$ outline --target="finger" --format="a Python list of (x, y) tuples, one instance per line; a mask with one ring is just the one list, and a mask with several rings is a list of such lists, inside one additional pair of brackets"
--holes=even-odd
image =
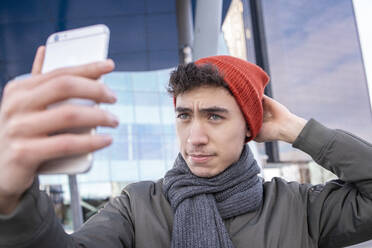
[(90, 78), (95, 79), (99, 78), (101, 76), (106, 73), (111, 72), (115, 67), (115, 65), (112, 59), (107, 59), (107, 60), (90, 63), (78, 66), (67, 67), (54, 70), (46, 74), (46, 76), (52, 76), (50, 77), (56, 76), (65, 75), (73, 75)]
[[(45, 46), (39, 46), (36, 52), (32, 67), (31, 74), (32, 75), (34, 76), (40, 74), (41, 72), (45, 54)], [(30, 77), (26, 79), (20, 80), (13, 80), (7, 83), (6, 87), (5, 87), (3, 92), (4, 92), (3, 96), (7, 97), (8, 96), (19, 89), (23, 89), (27, 81), (32, 81)]]
[[(20, 80), (13, 81), (8, 83), (4, 89), (3, 94), (3, 99), (14, 95), (14, 93), (19, 93), (23, 90), (28, 91), (38, 86), (49, 82), (53, 78), (65, 75), (76, 75), (93, 79), (97, 79), (104, 74), (111, 72), (114, 68), (114, 64), (112, 60), (109, 59), (104, 61), (73, 67), (58, 69), (46, 74), (40, 74), (36, 73), (32, 76), (28, 78)], [(36, 65), (33, 71), (37, 72)], [(19, 102), (17, 99), (14, 101)]]
[[(35, 69), (32, 69), (35, 73), (31, 77), (24, 79), (15, 81), (11, 83), (8, 83), (4, 90), (4, 96), (7, 97), (15, 92), (18, 93), (22, 90), (26, 90), (27, 91), (45, 83), (56, 77), (66, 75), (75, 75), (89, 78), (93, 79), (97, 79), (104, 74), (111, 72), (114, 68), (114, 62), (110, 59), (108, 60), (102, 61), (84, 65), (73, 67), (63, 68), (55, 70), (45, 74), (40, 74), (36, 73), (40, 69), (36, 69), (39, 66), (36, 66), (37, 63), (35, 61)], [(37, 55), (39, 58), (45, 55)], [(40, 54), (44, 52), (39, 52), (36, 54)], [(16, 100), (17, 103), (20, 100)], [(40, 49), (43, 50), (43, 48)]]
[(58, 107), (39, 112), (20, 115), (9, 121), (6, 127), (7, 135), (11, 137), (31, 137), (50, 134), (73, 128), (94, 128), (98, 126), (115, 127), (118, 125), (118, 118), (108, 112), (98, 108), (84, 106), (70, 105), (63, 105)]
[(42, 69), (44, 59), (45, 55), (45, 46), (39, 46), (36, 53), (32, 67), (32, 69), (31, 74), (33, 75), (40, 74)]
[(269, 118), (271, 117), (272, 113), (272, 100), (271, 98), (264, 95), (262, 100), (263, 110), (263, 120), (265, 121)]
[(36, 163), (40, 163), (46, 160), (68, 156), (83, 154), (91, 152), (100, 149), (109, 145), (112, 143), (112, 137), (105, 135), (93, 135), (63, 134), (42, 138), (34, 139), (28, 139), (27, 141), (23, 141), (23, 146), (26, 147), (24, 151), (25, 151), (24, 158)]
[(277, 101), (272, 98), (268, 97), (269, 96), (264, 96), (263, 102), (263, 106), (264, 112), (269, 115), (274, 117), (280, 115), (280, 113), (283, 113), (286, 109), (284, 106)]
[(269, 108), (274, 104), (271, 104), (275, 101), (273, 99), (265, 95), (263, 95), (263, 99), (262, 100), (264, 109), (265, 108)]
[(78, 98), (89, 99), (99, 103), (103, 102), (108, 103), (114, 103), (116, 99), (115, 93), (102, 83), (98, 82), (95, 80), (74, 76), (63, 76), (50, 80), (50, 82), (32, 90), (32, 91), (27, 92), (27, 97), (23, 101), (18, 107), (20, 109), (26, 109), (24, 110), (35, 109), (40, 110), (45, 108), (50, 105), (67, 99), (74, 98)]
[(15, 115), (27, 113), (31, 110), (45, 110), (49, 105), (71, 98), (78, 98), (89, 99), (98, 103), (104, 102), (107, 103), (112, 103), (116, 102), (116, 95), (109, 88), (102, 83), (90, 79), (73, 76), (64, 76), (52, 79), (48, 84), (45, 84), (31, 90), (25, 91), (17, 91), (16, 94), (12, 94), (2, 106), (2, 114), (5, 119)]
[(25, 87), (30, 88), (34, 88), (42, 84), (46, 83), (50, 80), (54, 78), (66, 75), (77, 76), (84, 77), (92, 79), (97, 79), (101, 77), (101, 76), (110, 72), (115, 68), (114, 62), (110, 59), (107, 60), (91, 63), (78, 66), (66, 67), (58, 69), (48, 72), (44, 74), (37, 75), (31, 78), (24, 83)]

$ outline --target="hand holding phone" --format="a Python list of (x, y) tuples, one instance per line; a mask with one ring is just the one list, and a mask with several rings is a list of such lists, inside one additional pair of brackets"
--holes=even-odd
[[(118, 125), (117, 120), (104, 110), (88, 106), (63, 104), (54, 108), (48, 108), (51, 104), (72, 98), (82, 98), (91, 100), (98, 103), (113, 103), (117, 100), (110, 90), (103, 84), (96, 81), (101, 75), (111, 72), (114, 68), (113, 62), (109, 60), (78, 66), (57, 69), (43, 74), (39, 74), (43, 59), (44, 47), (38, 50), (34, 65), (33, 76), (8, 83), (4, 89), (0, 112), (0, 214), (7, 214), (13, 211), (25, 190), (30, 187), (41, 164), (48, 160), (69, 156), (89, 153), (109, 145), (112, 141), (112, 137), (101, 135), (63, 133), (60, 131), (73, 128), (102, 126), (113, 127)], [(61, 133), (57, 135), (49, 135), (54, 133)]]
[[(65, 31), (52, 34), (47, 40), (45, 57), (42, 69), (42, 73), (46, 73), (55, 69), (81, 65), (98, 61), (102, 61), (107, 58), (109, 37), (109, 30), (107, 26), (103, 25), (95, 25), (87, 27)], [(93, 160), (92, 153), (87, 153), (78, 155), (63, 157), (47, 161), (39, 168), (38, 172), (44, 174), (74, 174), (87, 172), (90, 168)], [(93, 106), (97, 103), (93, 101), (85, 98), (72, 98), (52, 104), (47, 108), (55, 108), (61, 105), (74, 105)], [(91, 127), (81, 127), (64, 130), (59, 130), (56, 134), (63, 133), (86, 134), (94, 134), (95, 129)]]
[[(101, 135), (69, 131), (89, 130), (98, 126), (114, 127), (118, 125), (117, 119), (105, 111), (92, 106), (92, 103), (114, 103), (116, 99), (113, 93), (103, 84), (97, 80), (104, 74), (111, 72), (114, 68), (114, 63), (110, 60), (106, 60), (108, 39), (108, 33), (94, 32), (91, 37), (87, 29), (73, 30), (60, 33), (54, 42), (50, 36), (46, 51), (44, 47), (39, 48), (34, 63), (31, 77), (9, 82), (4, 89), (0, 111), (0, 214), (9, 214), (14, 210), (26, 189), (30, 187), (38, 171), (42, 170), (52, 172), (51, 168), (57, 168), (59, 173), (77, 173), (88, 169), (90, 164), (89, 155), (94, 151), (109, 145), (112, 141), (112, 137)], [(68, 164), (64, 157), (75, 161), (78, 166), (73, 168), (63, 166)], [(66, 54), (72, 54), (87, 59), (73, 62)], [(74, 103), (72, 99), (83, 99), (88, 105)], [(105, 30), (105, 28), (96, 27), (90, 30)], [(87, 45), (84, 49), (78, 49), (82, 45)], [(93, 52), (100, 57), (92, 57)], [(46, 167), (50, 162), (52, 167)], [(59, 35), (63, 35), (61, 40)], [(45, 170), (40, 168), (45, 166)]]

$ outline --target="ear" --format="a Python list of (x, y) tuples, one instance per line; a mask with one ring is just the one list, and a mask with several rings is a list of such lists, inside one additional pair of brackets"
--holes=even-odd
[(248, 138), (252, 136), (250, 135), (252, 135), (250, 130), (247, 126), (246, 137)]
[(250, 132), (249, 128), (247, 128), (245, 140), (245, 143), (247, 143), (252, 134), (251, 135), (251, 130)]

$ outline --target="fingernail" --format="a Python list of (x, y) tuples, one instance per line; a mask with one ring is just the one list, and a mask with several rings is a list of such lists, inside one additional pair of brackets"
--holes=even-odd
[(105, 93), (108, 98), (109, 98), (110, 102), (116, 102), (117, 98), (115, 93), (110, 88), (106, 87), (105, 89)]
[(111, 59), (107, 59), (107, 61), (106, 59), (107, 63), (110, 63), (108, 64), (112, 67), (115, 67), (115, 62)]
[(102, 146), (105, 146), (111, 144), (113, 139), (112, 138), (111, 136), (107, 135), (99, 135), (100, 137), (100, 141)]
[(115, 125), (113, 126), (117, 126), (119, 124), (119, 120), (118, 117), (113, 114), (109, 112), (106, 113), (108, 114), (110, 121)]
[(99, 66), (102, 70), (106, 70), (111, 69), (114, 67), (114, 62), (110, 59), (106, 60), (101, 62), (99, 62)]

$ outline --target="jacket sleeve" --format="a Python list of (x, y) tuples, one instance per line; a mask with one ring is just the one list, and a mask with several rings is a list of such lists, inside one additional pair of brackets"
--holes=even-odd
[(76, 232), (70, 235), (65, 232), (55, 215), (53, 206), (47, 195), (39, 190), (38, 180), (36, 179), (34, 183), (24, 195), (20, 203), (11, 215), (0, 215), (0, 248), (6, 248), (15, 247), (19, 248), (32, 247), (44, 248), (49, 247), (62, 248), (82, 247), (87, 248), (110, 247), (116, 248), (131, 247), (134, 233), (131, 220), (129, 198), (125, 193), (109, 202), (96, 215), (92, 217)]
[(293, 146), (307, 153), (320, 165), (336, 174), (339, 178), (339, 180), (330, 181), (324, 185), (317, 185), (310, 187), (304, 187), (304, 192), (307, 209), (307, 217), (309, 233), (312, 238), (318, 241), (319, 247), (342, 247), (362, 242), (367, 240), (372, 239), (372, 145), (350, 133), (340, 130), (335, 130), (329, 129), (312, 119), (307, 124), (294, 143)]

